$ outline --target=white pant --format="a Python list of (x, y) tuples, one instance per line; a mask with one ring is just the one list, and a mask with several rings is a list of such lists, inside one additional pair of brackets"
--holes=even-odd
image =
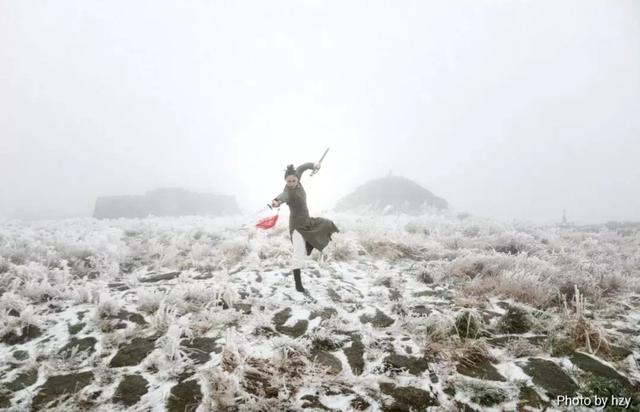
[(293, 255), (291, 263), (291, 269), (299, 269), (303, 268), (305, 256), (306, 256), (306, 243), (304, 239), (300, 233), (295, 229), (292, 234), (293, 250)]

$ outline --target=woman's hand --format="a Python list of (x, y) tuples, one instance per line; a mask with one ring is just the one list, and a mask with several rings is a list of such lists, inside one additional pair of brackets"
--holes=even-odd
[(320, 163), (314, 163), (314, 166), (313, 171), (316, 172), (320, 169), (321, 165)]
[(276, 208), (280, 206), (281, 202), (277, 201), (279, 200), (274, 199), (273, 201), (272, 199), (272, 207)]

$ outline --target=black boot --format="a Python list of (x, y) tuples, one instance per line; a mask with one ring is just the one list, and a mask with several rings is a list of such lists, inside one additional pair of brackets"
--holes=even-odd
[(301, 273), (300, 269), (294, 269), (293, 271), (295, 283), (296, 290), (300, 292), (305, 292), (305, 290), (302, 285), (301, 280)]

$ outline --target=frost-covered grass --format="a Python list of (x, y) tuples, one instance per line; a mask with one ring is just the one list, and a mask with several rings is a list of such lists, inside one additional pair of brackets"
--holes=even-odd
[[(202, 394), (198, 412), (234, 407), (247, 411), (298, 409), (318, 402), (344, 410), (367, 402), (376, 411), (389, 406), (394, 397), (381, 392), (379, 382), (432, 390), (445, 411), (458, 406), (454, 402), (466, 402), (477, 407), (512, 408), (522, 382), (485, 383), (455, 372), (460, 365), (472, 368), (488, 362), (513, 371), (518, 360), (538, 356), (559, 359), (576, 349), (606, 358), (631, 377), (640, 378), (630, 359), (615, 358), (615, 345), (639, 354), (640, 340), (629, 332), (640, 327), (640, 231), (619, 232), (608, 228), (565, 228), (519, 223), (507, 224), (445, 213), (419, 216), (329, 213), (340, 230), (322, 254), (314, 250), (303, 273), (303, 283), (317, 301), (305, 301), (294, 290), (288, 267), (292, 249), (285, 221), (267, 232), (250, 227), (250, 217), (209, 218), (197, 217), (102, 220), (86, 219), (35, 222), (1, 221), (0, 232), (0, 358), (12, 360), (0, 364), (0, 385), (7, 386), (24, 370), (38, 369), (38, 379), (27, 388), (9, 392), (17, 408), (28, 406), (48, 378), (60, 373), (95, 371), (92, 383), (51, 410), (126, 410), (112, 398), (123, 375), (140, 374), (148, 381), (148, 391), (131, 410), (163, 410), (172, 386), (195, 378)], [(120, 349), (136, 339), (154, 339), (149, 353), (139, 364), (112, 368), (109, 363)], [(413, 374), (400, 367), (387, 365), (391, 356), (429, 359), (429, 371)], [(59, 350), (72, 340), (95, 338), (92, 352), (73, 347), (64, 357)], [(318, 353), (343, 366), (339, 374), (317, 361)], [(445, 383), (455, 385), (459, 394), (454, 398), (444, 393)], [(188, 354), (209, 354), (209, 360), (196, 363)], [(187, 350), (186, 342), (203, 342), (201, 347)], [(15, 359), (17, 351), (27, 352), (27, 359)], [(490, 339), (507, 339), (498, 346)], [(351, 365), (360, 355), (362, 366)]]

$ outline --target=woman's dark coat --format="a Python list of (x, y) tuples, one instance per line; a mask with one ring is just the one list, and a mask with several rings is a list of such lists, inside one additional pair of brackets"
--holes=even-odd
[(296, 170), (296, 175), (298, 178), (298, 184), (295, 188), (291, 189), (285, 185), (283, 192), (274, 199), (280, 202), (286, 202), (290, 209), (289, 228), (290, 236), (292, 236), (293, 230), (297, 230), (305, 240), (307, 255), (315, 248), (321, 251), (325, 248), (331, 239), (331, 235), (339, 231), (335, 224), (329, 219), (318, 217), (310, 217), (307, 206), (305, 189), (302, 185), (300, 180), (304, 171), (310, 169), (314, 169), (314, 163), (309, 162), (299, 166)]

